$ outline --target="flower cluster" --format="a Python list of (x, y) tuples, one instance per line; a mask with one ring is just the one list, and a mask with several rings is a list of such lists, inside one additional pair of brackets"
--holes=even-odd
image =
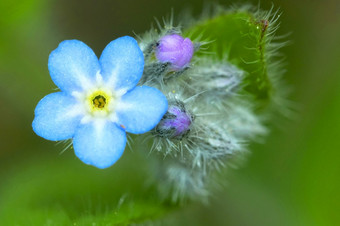
[(256, 106), (246, 89), (248, 72), (229, 61), (227, 56), (218, 57), (202, 53), (202, 48), (209, 42), (191, 39), (189, 35), (183, 34), (180, 27), (175, 27), (170, 23), (145, 33), (140, 39), (138, 45), (136, 40), (128, 36), (117, 39), (109, 43), (98, 60), (92, 50), (82, 42), (75, 40), (64, 41), (50, 54), (48, 66), (52, 80), (61, 91), (47, 95), (37, 105), (32, 129), (40, 136), (51, 141), (72, 140), (76, 156), (85, 163), (100, 168), (105, 168), (114, 164), (122, 156), (126, 143), (126, 133), (145, 134), (140, 137), (153, 141), (149, 151), (162, 163), (157, 165), (157, 172), (155, 178), (159, 183), (160, 193), (175, 202), (186, 199), (203, 199), (209, 196), (209, 186), (216, 184), (215, 175), (224, 166), (231, 165), (233, 160), (247, 151), (247, 142), (258, 138), (267, 133), (264, 123), (264, 117), (260, 117), (256, 112)]
[(145, 57), (145, 69), (140, 84), (156, 87), (164, 93), (168, 100), (168, 110), (156, 127), (149, 133), (145, 135), (147, 139), (153, 139), (153, 144), (149, 151), (162, 154), (163, 165), (158, 166), (159, 171), (157, 176), (161, 193), (166, 197), (171, 196), (172, 201), (187, 199), (203, 199), (209, 196), (208, 186), (213, 183), (213, 174), (228, 163), (230, 159), (246, 151), (246, 141), (264, 134), (268, 131), (262, 124), (262, 120), (253, 113), (252, 103), (239, 97), (239, 92), (243, 87), (243, 81), (245, 72), (226, 60), (218, 60), (210, 56), (194, 57), (200, 51), (198, 46), (203, 46), (205, 42), (193, 42), (182, 34), (180, 28), (166, 25), (158, 33), (153, 30), (145, 34), (140, 43)]

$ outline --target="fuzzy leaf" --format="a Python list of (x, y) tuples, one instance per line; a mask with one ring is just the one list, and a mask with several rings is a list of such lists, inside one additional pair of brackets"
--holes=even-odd
[(185, 35), (190, 37), (194, 40), (199, 37), (200, 40), (208, 40), (213, 41), (208, 46), (208, 51), (211, 52), (216, 53), (219, 59), (222, 60), (226, 59), (240, 68), (247, 72), (245, 80), (245, 90), (255, 96), (257, 100), (264, 102), (270, 99), (272, 91), (272, 85), (269, 78), (267, 69), (268, 63), (265, 56), (266, 52), (266, 34), (268, 26), (268, 20), (259, 20), (251, 13), (244, 11), (232, 11), (220, 14), (214, 17), (200, 22), (185, 31)]

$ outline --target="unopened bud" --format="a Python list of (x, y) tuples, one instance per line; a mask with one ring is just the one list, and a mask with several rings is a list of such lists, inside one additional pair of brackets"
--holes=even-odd
[(159, 61), (164, 63), (166, 62), (170, 62), (171, 64), (171, 68), (176, 71), (181, 70), (188, 66), (192, 58), (194, 51), (194, 46), (192, 42), (189, 38), (184, 38), (181, 36), (177, 34), (170, 34), (172, 35), (167, 35), (161, 38), (157, 46), (156, 51), (156, 57)]
[(163, 117), (162, 119), (156, 127), (154, 133), (159, 136), (162, 137), (170, 138), (181, 139), (190, 131), (190, 128), (194, 118), (192, 114), (191, 114), (187, 111), (186, 110), (183, 103), (181, 102), (176, 102), (172, 104), (169, 104), (169, 107), (167, 112)]

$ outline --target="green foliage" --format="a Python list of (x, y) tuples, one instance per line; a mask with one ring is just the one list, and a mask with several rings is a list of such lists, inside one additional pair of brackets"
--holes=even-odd
[[(173, 207), (161, 203), (155, 193), (154, 188), (145, 186), (146, 166), (142, 160), (130, 155), (128, 161), (123, 161), (108, 170), (103, 171), (83, 164), (73, 156), (71, 149), (68, 154), (64, 154), (58, 159), (54, 156), (42, 156), (42, 159), (29, 160), (25, 163), (21, 162), (17, 169), (7, 173), (6, 178), (2, 183), (0, 197), (0, 225), (94, 225), (110, 225), (136, 223), (154, 219), (170, 211)], [(135, 160), (138, 164), (130, 164)]]

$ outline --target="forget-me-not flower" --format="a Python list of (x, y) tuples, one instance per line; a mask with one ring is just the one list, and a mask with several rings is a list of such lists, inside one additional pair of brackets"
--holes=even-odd
[(52, 80), (62, 91), (47, 95), (39, 102), (35, 110), (35, 116), (32, 126), (36, 134), (48, 140), (56, 141), (69, 139), (73, 139), (73, 145), (76, 156), (85, 163), (101, 168), (109, 167), (121, 157), (126, 145), (126, 132), (137, 134), (145, 133), (155, 127), (167, 110), (168, 106), (166, 97), (157, 89), (145, 86), (136, 86), (143, 73), (144, 63), (144, 57), (135, 39), (127, 36), (116, 39), (108, 44), (104, 50), (99, 60), (91, 49), (81, 41), (75, 40), (64, 41), (50, 54), (48, 66)]

